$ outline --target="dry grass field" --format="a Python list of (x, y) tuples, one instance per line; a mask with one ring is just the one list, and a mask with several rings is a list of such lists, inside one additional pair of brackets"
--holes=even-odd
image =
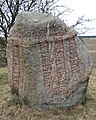
[(84, 41), (86, 45), (90, 51), (91, 52), (94, 64), (94, 66), (93, 71), (91, 75), (87, 92), (86, 97), (86, 99), (83, 104), (76, 106), (73, 107), (68, 109), (55, 109), (43, 111), (35, 110), (36, 109), (31, 109), (25, 106), (26, 105), (21, 105), (21, 104), (17, 99), (17, 102), (13, 100), (10, 91), (10, 87), (9, 89), (7, 78), (8, 78), (7, 73), (7, 68), (1, 68), (0, 71), (0, 120), (96, 120), (96, 40), (91, 40), (87, 39), (89, 40), (84, 40)]

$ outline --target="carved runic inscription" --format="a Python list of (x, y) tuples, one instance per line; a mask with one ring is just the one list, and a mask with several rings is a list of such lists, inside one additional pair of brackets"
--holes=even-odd
[(12, 75), (13, 73), (12, 78), (13, 76), (12, 81), (12, 89), (14, 86), (14, 91), (15, 89), (14, 93), (15, 92), (18, 91), (19, 87), (18, 89), (19, 85), (19, 76), (20, 78), (19, 69), (19, 47), (17, 46), (18, 42), (16, 41), (14, 41), (12, 51)]
[(46, 94), (51, 93), (53, 89), (52, 82), (51, 71), (50, 60), (49, 55), (49, 51), (48, 42), (43, 42), (45, 43), (40, 43), (41, 54), (42, 60), (42, 65), (43, 73), (44, 85)]
[(71, 68), (72, 76), (73, 80), (75, 77), (76, 79), (76, 76), (73, 75), (77, 75), (77, 77), (77, 79), (75, 80), (77, 80), (79, 76), (80, 78), (80, 72), (79, 59), (77, 51), (77, 50), (76, 46), (77, 48), (76, 43), (74, 37), (72, 40), (72, 37), (69, 41), (69, 46), (70, 60)]
[(57, 79), (56, 84), (57, 82), (57, 86), (54, 90), (54, 94), (60, 94), (64, 93), (67, 88), (66, 73), (65, 67), (64, 52), (64, 48), (63, 41), (62, 37), (58, 38), (54, 38), (56, 42), (54, 42), (55, 49), (55, 53), (56, 65)]
[[(50, 62), (50, 53), (51, 55), (49, 48), (49, 44), (48, 42), (44, 43), (40, 43), (40, 48), (41, 52), (42, 62), (43, 75), (44, 83), (46, 94), (49, 93), (51, 93), (54, 98), (54, 95), (64, 94), (64, 93), (67, 88), (66, 73), (65, 67), (64, 54), (63, 40), (61, 36), (60, 38), (54, 38), (54, 46), (52, 46), (54, 50), (55, 68), (56, 68), (55, 70), (57, 71), (53, 71), (57, 74), (55, 75), (57, 79), (53, 80), (52, 77), (53, 76), (52, 71), (52, 66)], [(56, 39), (60, 39), (59, 41)]]

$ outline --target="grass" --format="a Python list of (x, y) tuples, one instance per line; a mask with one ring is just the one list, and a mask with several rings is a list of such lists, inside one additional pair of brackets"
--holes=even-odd
[(0, 85), (3, 85), (8, 83), (8, 75), (7, 68), (1, 68), (0, 71)]
[(87, 48), (92, 51), (96, 51), (96, 44), (87, 44)]
[(91, 54), (94, 66), (92, 66), (96, 68), (96, 39), (83, 39), (85, 43)]
[[(0, 71), (0, 120), (96, 120), (96, 68), (94, 65), (93, 71), (90, 77), (90, 79), (86, 96), (86, 99), (84, 103), (80, 105), (72, 107), (73, 108), (65, 109), (53, 109), (44, 111), (40, 111), (35, 109), (31, 109), (24, 105), (22, 105), (13, 101), (12, 98), (10, 91), (10, 89), (8, 85), (8, 82), (7, 77), (8, 79), (7, 73), (7, 69), (5, 68), (1, 68)], [(93, 60), (96, 62), (96, 59)], [(94, 57), (92, 58), (95, 58), (95, 56), (93, 55)], [(91, 48), (90, 50), (92, 50)]]

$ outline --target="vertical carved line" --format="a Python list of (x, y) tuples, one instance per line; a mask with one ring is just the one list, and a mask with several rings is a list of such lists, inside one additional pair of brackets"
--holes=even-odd
[[(53, 88), (52, 83), (51, 69), (50, 60), (49, 49), (48, 44), (49, 46), (48, 42), (43, 42), (45, 43), (40, 43), (40, 48), (41, 58), (42, 64), (41, 62), (42, 66), (43, 76), (44, 83), (45, 93), (47, 96), (47, 98), (50, 93), (52, 95)], [(52, 97), (51, 95), (50, 97)]]
[(66, 72), (65, 68), (66, 70), (65, 66), (65, 62), (64, 58), (65, 60), (64, 55), (64, 48), (63, 43), (63, 39), (60, 35), (60, 38), (56, 38), (61, 40), (58, 41), (57, 39), (55, 42), (55, 53), (56, 61), (57, 75), (58, 79), (56, 89), (57, 94), (56, 92), (57, 95), (62, 94), (64, 94), (66, 91), (67, 84), (66, 81)]
[[(78, 78), (77, 79), (80, 77), (80, 74), (82, 74), (80, 73), (79, 57), (77, 52), (77, 46), (76, 46), (76, 43), (74, 38), (72, 38), (69, 40), (69, 54), (70, 54), (71, 73), (72, 72), (72, 77), (74, 81), (74, 74), (78, 74)], [(77, 80), (78, 81), (78, 80)]]
[(24, 79), (25, 81), (24, 76), (24, 59), (23, 46), (21, 45), (19, 49), (19, 63), (20, 67), (19, 65), (20, 70), (20, 74), (19, 85), (19, 91), (20, 95), (24, 95), (24, 82), (25, 84)]
[(12, 92), (13, 94), (16, 93), (14, 94), (19, 95), (19, 81), (20, 77), (19, 64), (19, 50), (18, 41), (16, 40), (12, 40), (12, 87), (11, 85), (12, 89)]

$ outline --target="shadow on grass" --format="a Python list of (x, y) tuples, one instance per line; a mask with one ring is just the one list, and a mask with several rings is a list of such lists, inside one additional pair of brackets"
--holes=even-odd
[(86, 94), (84, 101), (83, 100), (82, 105), (87, 105), (85, 104), (89, 103), (95, 102), (95, 100), (93, 97), (92, 99), (92, 95), (88, 93), (89, 94)]

